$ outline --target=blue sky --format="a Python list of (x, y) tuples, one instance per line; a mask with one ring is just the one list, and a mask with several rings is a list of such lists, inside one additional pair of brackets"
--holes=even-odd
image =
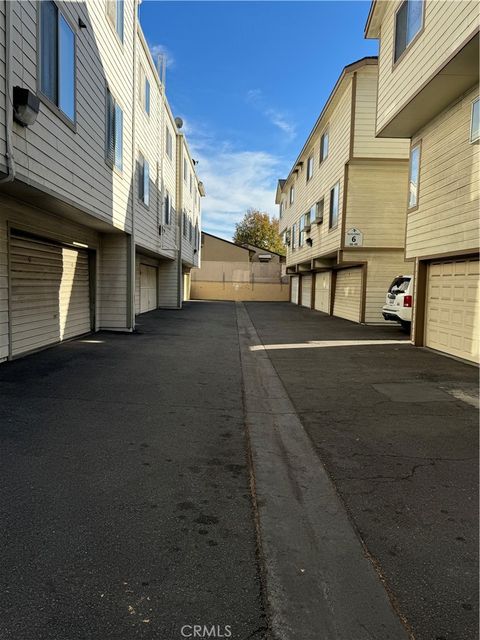
[(197, 169), (208, 194), (202, 201), (204, 230), (231, 240), (235, 224), (250, 206), (277, 215), (277, 208), (274, 201), (277, 178), (286, 177), (304, 142), (344, 66), (364, 56), (377, 54), (377, 42), (363, 39), (363, 31), (370, 3), (361, 1), (223, 2), (144, 0), (140, 8), (140, 17), (143, 29), (153, 54), (163, 52), (167, 58), (166, 92), (174, 115), (183, 117), (185, 132), (194, 158), (200, 160)]

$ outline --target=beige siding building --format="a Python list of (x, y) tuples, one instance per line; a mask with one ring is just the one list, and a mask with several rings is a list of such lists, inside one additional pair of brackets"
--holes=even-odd
[(137, 4), (134, 0), (99, 2), (92, 0), (80, 3), (25, 0), (21, 2), (0, 2), (0, 362), (75, 336), (101, 329), (132, 331), (135, 327), (135, 314), (162, 306), (179, 307), (182, 301), (182, 262), (177, 203), (176, 140), (179, 132), (170, 112), (163, 85), (147, 47), (137, 17)]
[(365, 58), (346, 67), (341, 75), (287, 179), (279, 181), (276, 200), (280, 207), (280, 228), (287, 246), (287, 271), (291, 277), (290, 301), (356, 322), (384, 323), (381, 311), (387, 289), (394, 276), (405, 272), (404, 249), (404, 232), (405, 218), (404, 195), (407, 182), (408, 144), (405, 140), (375, 138), (375, 118), (377, 87), (377, 58)]
[(373, 2), (366, 28), (366, 37), (380, 39), (379, 78), (376, 131), (379, 140), (387, 136), (409, 139), (410, 151), (409, 185), (403, 196), (407, 213), (405, 250), (410, 273), (415, 274), (414, 310), (412, 339), (416, 345), (423, 345), (469, 360), (478, 361), (479, 311), (478, 303), (479, 195), (479, 10), (477, 2), (406, 1), (400, 2)]

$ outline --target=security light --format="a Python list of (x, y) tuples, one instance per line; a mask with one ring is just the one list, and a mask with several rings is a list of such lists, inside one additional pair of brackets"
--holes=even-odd
[(312, 238), (307, 238), (306, 240), (306, 244), (311, 247), (313, 245), (313, 241)]
[(13, 97), (14, 119), (22, 126), (26, 127), (35, 124), (39, 110), (39, 98), (29, 90), (16, 86), (13, 89)]

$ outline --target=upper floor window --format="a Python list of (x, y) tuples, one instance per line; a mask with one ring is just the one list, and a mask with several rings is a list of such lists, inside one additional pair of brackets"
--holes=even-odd
[(295, 190), (293, 184), (290, 188), (289, 195), (289, 200), (290, 204), (293, 204), (294, 202), (295, 194)]
[(166, 225), (170, 225), (171, 223), (171, 199), (170, 195), (168, 191), (167, 190), (165, 195), (164, 202), (164, 221)]
[(395, 23), (395, 41), (394, 62), (396, 62), (414, 38), (419, 32), (423, 25), (423, 0), (405, 0), (401, 5), (396, 14)]
[(291, 246), (292, 250), (295, 250), (296, 248), (296, 231), (297, 227), (296, 223), (292, 225), (291, 242)]
[(183, 164), (183, 174), (184, 182), (187, 183), (187, 162), (185, 158), (184, 157)]
[(331, 229), (336, 227), (338, 223), (339, 207), (339, 182), (330, 190), (330, 199), (329, 222), (329, 228)]
[(107, 0), (107, 14), (121, 42), (123, 43), (124, 37), (124, 0)]
[(279, 207), (279, 219), (282, 219), (284, 211), (284, 203), (285, 202), (281, 201)]
[(139, 191), (138, 195), (141, 202), (147, 206), (149, 206), (149, 190), (150, 186), (149, 171), (149, 163), (141, 153), (139, 156), (139, 177), (138, 181)]
[(307, 166), (306, 179), (308, 182), (312, 177), (313, 176), (314, 160), (313, 155), (308, 158), (307, 162)]
[(470, 135), (470, 142), (474, 142), (480, 139), (480, 98), (477, 97), (472, 104), (471, 124)]
[(192, 240), (192, 236), (193, 228), (192, 220), (193, 219), (189, 218), (189, 226), (188, 233), (189, 241), (191, 244)]
[(193, 191), (193, 179), (192, 174), (190, 171), (189, 180), (189, 189), (191, 195)]
[(172, 135), (168, 126), (167, 124), (166, 129), (166, 152), (167, 156), (171, 159), (173, 158), (173, 146)]
[(106, 160), (109, 165), (116, 168), (121, 171), (123, 168), (123, 111), (117, 103), (107, 87), (107, 102), (106, 125)]
[(150, 83), (142, 66), (140, 64), (139, 71), (139, 95), (141, 104), (146, 113), (150, 115)]
[(316, 203), (315, 222), (319, 223), (323, 222), (324, 208), (324, 199), (321, 200)]
[(306, 216), (302, 215), (299, 222), (299, 228), (298, 247), (302, 247), (304, 243), (304, 239), (305, 231), (304, 232), (305, 224), (305, 217)]
[(408, 209), (415, 208), (418, 204), (418, 192), (419, 184), (420, 162), (420, 144), (418, 144), (411, 148), (410, 156), (409, 175), (409, 182), (408, 205)]
[(50, 101), (71, 121), (75, 121), (75, 34), (69, 23), (53, 1), (49, 0), (43, 0), (40, 4), (40, 74), (40, 91)]
[(327, 158), (329, 150), (329, 133), (327, 129), (322, 135), (321, 137), (320, 146), (320, 163), (321, 163)]
[(186, 239), (187, 235), (187, 222), (188, 222), (187, 218), (187, 214), (184, 210), (182, 217), (182, 224), (183, 230), (182, 228), (183, 235)]

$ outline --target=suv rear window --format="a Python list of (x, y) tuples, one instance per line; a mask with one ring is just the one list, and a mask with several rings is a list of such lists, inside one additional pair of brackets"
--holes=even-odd
[(388, 291), (390, 293), (395, 291), (395, 293), (404, 293), (408, 288), (411, 279), (408, 277), (397, 277), (392, 283)]

